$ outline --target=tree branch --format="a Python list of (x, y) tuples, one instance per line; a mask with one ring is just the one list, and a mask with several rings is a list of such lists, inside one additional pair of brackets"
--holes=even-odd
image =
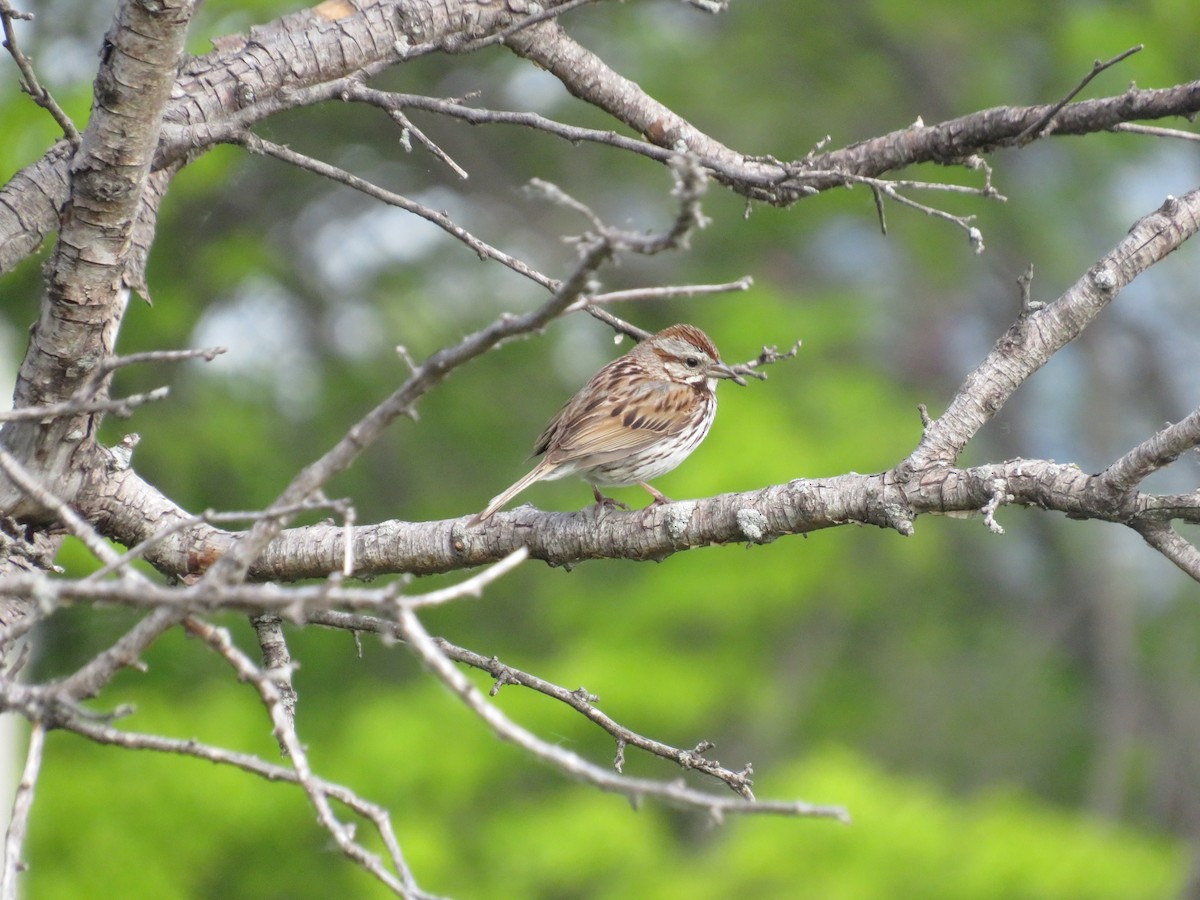
[(22, 13), (14, 9), (8, 0), (0, 0), (0, 23), (4, 36), (4, 46), (12, 57), (22, 76), (21, 86), (36, 104), (46, 109), (58, 124), (69, 143), (75, 147), (79, 146), (81, 137), (73, 121), (69, 118), (46, 88), (40, 84), (31, 62), (21, 50), (17, 42), (13, 25), (14, 20), (23, 19), (31, 20), (35, 17), (29, 13)]
[[(44, 718), (51, 720), (56, 728), (72, 732), (97, 743), (132, 750), (151, 751), (201, 759), (214, 764), (231, 766), (268, 781), (291, 783), (304, 787), (299, 773), (294, 769), (268, 763), (253, 755), (203, 744), (193, 739), (176, 739), (163, 736), (119, 730), (106, 722), (72, 712), (56, 693), (0, 679), (0, 710), (17, 712), (33, 720)], [(400, 877), (405, 889), (400, 895), (418, 900), (433, 897), (416, 887), (399, 847), (387, 810), (360, 797), (349, 789), (309, 773), (310, 788), (345, 805), (349, 809), (372, 822), (388, 850), (389, 859), (401, 860)]]
[(294, 719), (289, 711), (287, 700), (271, 673), (262, 671), (234, 645), (226, 630), (190, 617), (183, 622), (188, 631), (202, 639), (235, 670), (240, 680), (249, 682), (256, 688), (271, 719), (275, 735), (295, 770), (297, 783), (304, 789), (316, 811), (319, 824), (328, 832), (346, 856), (398, 895), (411, 896), (418, 891), (414, 880), (404, 861), (394, 840), (388, 842), (394, 871), (388, 871), (381, 860), (355, 840), (353, 830), (337, 818), (329, 802), (330, 796), (322, 780), (316, 777), (310, 766), (305, 748), (296, 731)]
[(15, 794), (4, 846), (3, 876), (0, 880), (0, 899), (5, 900), (18, 900), (18, 876), (25, 866), (21, 856), (43, 757), (46, 726), (39, 720), (34, 720), (31, 727), (25, 765)]
[(623, 794), (636, 803), (648, 796), (683, 807), (706, 810), (714, 820), (721, 821), (726, 814), (766, 814), (829, 818), (849, 822), (849, 814), (841, 807), (815, 805), (800, 801), (790, 803), (738, 800), (697, 791), (678, 783), (670, 783), (612, 774), (555, 744), (547, 743), (514, 723), (493, 706), (449, 660), (410, 610), (401, 609), (397, 625), (399, 633), (416, 655), (437, 678), (500, 737), (515, 744), (536, 758), (551, 765), (570, 776), (605, 790)]
[(1147, 476), (1173, 462), (1186, 452), (1200, 446), (1200, 409), (1197, 409), (1179, 422), (1162, 429), (1153, 436), (1140, 444), (1114, 463), (1103, 473), (1102, 478), (1113, 490), (1121, 494), (1129, 492)]
[(918, 447), (899, 467), (903, 479), (910, 471), (952, 463), (979, 429), (995, 415), (1013, 393), (1060, 349), (1077, 337), (1134, 278), (1170, 254), (1200, 229), (1200, 188), (1177, 199), (1169, 196), (1159, 209), (1135, 223), (1125, 238), (1095, 264), (1057, 300), (1034, 309), (1028, 305), (982, 363), (965, 379), (945, 413), (926, 427)]
[[(126, 269), (134, 242), (134, 230), (158, 140), (160, 124), (176, 75), (192, 10), (192, 0), (165, 2), (154, 4), (123, 3), (106, 40), (90, 122), (71, 164), (70, 213), (63, 218), (56, 247), (48, 265), (46, 298), (18, 377), (14, 398), (15, 408), (55, 404), (73, 396), (86, 383), (98, 361), (111, 354), (128, 293)], [(81, 484), (81, 467), (72, 465), (73, 452), (93, 432), (95, 412), (39, 423), (12, 422), (0, 434), (0, 440), (18, 461), (38, 460), (38, 470), (55, 481), (58, 496), (71, 501)], [(13, 483), (0, 479), (0, 506), (8, 515), (31, 517), (43, 512)]]

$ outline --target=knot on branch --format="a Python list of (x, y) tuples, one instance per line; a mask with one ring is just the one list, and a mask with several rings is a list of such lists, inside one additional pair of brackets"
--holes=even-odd
[(770, 532), (768, 520), (765, 515), (756, 509), (744, 507), (736, 511), (736, 520), (740, 531), (751, 544), (766, 544), (774, 540), (776, 536)]

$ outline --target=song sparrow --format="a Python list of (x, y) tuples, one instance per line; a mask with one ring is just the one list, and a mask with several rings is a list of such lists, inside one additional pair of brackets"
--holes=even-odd
[(469, 524), (474, 525), (487, 519), (532, 483), (577, 474), (591, 484), (597, 503), (611, 503), (598, 487), (639, 484), (660, 504), (668, 499), (647, 482), (676, 468), (705, 438), (715, 417), (717, 378), (741, 379), (721, 361), (716, 347), (700, 328), (678, 323), (648, 338), (621, 357), (602, 367), (550, 422), (536, 441), (533, 455), (545, 455), (529, 473), (494, 498)]

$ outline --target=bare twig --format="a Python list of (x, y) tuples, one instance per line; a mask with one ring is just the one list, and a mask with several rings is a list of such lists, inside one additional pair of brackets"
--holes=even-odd
[(480, 597), (485, 587), (517, 567), (528, 558), (528, 548), (520, 547), (496, 563), (477, 575), (453, 586), (414, 596), (397, 598), (398, 606), (409, 609), (420, 609), (450, 602), (467, 597)]
[(414, 109), (454, 118), (476, 125), (501, 124), (531, 128), (573, 143), (587, 142), (609, 146), (663, 162), (676, 155), (674, 151), (657, 146), (649, 142), (619, 134), (611, 130), (590, 129), (558, 122), (535, 113), (506, 111), (467, 106), (460, 101), (410, 94), (385, 92), (368, 86), (356, 80), (347, 84), (341, 94), (343, 100), (366, 103), (388, 111)]
[(1139, 44), (1126, 50), (1106, 61), (1096, 60), (1090, 72), (1062, 99), (1047, 111), (1045, 115), (1018, 135), (1015, 140), (1018, 145), (1042, 136), (1044, 132), (1061, 110), (1091, 82), (1097, 75), (1143, 49), (1143, 45)]
[(415, 137), (417, 141), (438, 159), (448, 166), (460, 178), (465, 180), (469, 178), (469, 174), (419, 128), (415, 126), (401, 110), (393, 109), (388, 111), (391, 117), (401, 128), (401, 136), (400, 141), (406, 152), (411, 152), (411, 138)]
[(1147, 543), (1159, 552), (1195, 581), (1200, 582), (1200, 549), (1180, 535), (1170, 524), (1161, 522), (1146, 522), (1135, 528)]
[(21, 51), (16, 40), (13, 20), (33, 20), (33, 14), (21, 12), (13, 8), (8, 0), (0, 0), (0, 21), (4, 36), (4, 46), (13, 58), (22, 76), (21, 86), (37, 104), (48, 111), (62, 130), (65, 137), (73, 146), (78, 147), (81, 139), (78, 129), (46, 88), (41, 85), (33, 69), (31, 61)]
[[(268, 763), (253, 755), (204, 744), (193, 739), (178, 739), (117, 729), (106, 721), (74, 712), (55, 693), (0, 679), (0, 709), (18, 712), (35, 721), (41, 717), (53, 717), (56, 728), (72, 732), (97, 743), (126, 749), (165, 753), (205, 760), (215, 764), (231, 766), (269, 781), (301, 785), (300, 775), (295, 769)], [(372, 822), (382, 839), (391, 859), (403, 861), (403, 856), (391, 825), (387, 810), (362, 798), (344, 786), (326, 781), (310, 773), (311, 786), (322, 794), (341, 803), (354, 812)], [(407, 874), (401, 878), (407, 889), (400, 894), (415, 900), (432, 900), (432, 896), (416, 887), (406, 866), (397, 870)]]
[[(56, 684), (62, 696), (79, 700), (96, 696), (120, 670), (131, 667), (145, 669), (139, 657), (160, 635), (181, 621), (188, 613), (187, 606), (181, 604), (157, 606), (116, 642), (66, 678)], [(137, 584), (136, 590), (144, 590), (147, 585)]]
[(601, 306), (619, 302), (641, 302), (715, 295), (748, 290), (753, 284), (752, 276), (744, 276), (736, 281), (720, 284), (659, 286), (629, 289), (595, 294), (582, 298), (571, 306), (566, 312), (573, 312), (591, 305)]
[(446, 213), (432, 209), (374, 184), (335, 166), (297, 152), (246, 131), (240, 131), (230, 137), (228, 142), (240, 144), (253, 153), (263, 154), (338, 182), (383, 202), (419, 216), (434, 224), (465, 244), (481, 258), (494, 260), (547, 289), (555, 289), (556, 283), (524, 262), (488, 244), (455, 223)]
[(616, 331), (619, 335), (623, 335), (631, 338), (635, 341), (639, 342), (651, 336), (649, 332), (618, 317), (609, 311), (598, 306), (589, 305), (584, 307), (585, 311), (594, 318), (608, 325)]
[(976, 370), (969, 374), (944, 414), (927, 427), (916, 450), (897, 468), (901, 475), (935, 464), (950, 464), (985, 423), (989, 421), (1026, 379), (1087, 327), (1131, 281), (1182, 245), (1200, 228), (1200, 188), (1179, 198), (1168, 197), (1159, 209), (1136, 221), (1124, 238), (1057, 299), (1036, 310), (1023, 311)]
[(533, 178), (527, 183), (526, 190), (540, 195), (550, 202), (571, 209), (587, 219), (597, 233), (603, 233), (607, 227), (601, 218), (588, 206), (575, 198), (555, 184), (540, 178)]
[(18, 875), (25, 867), (21, 857), (43, 756), (46, 728), (42, 721), (34, 720), (31, 727), (25, 765), (15, 794), (9, 823), (6, 833), (4, 849), (3, 876), (0, 882), (0, 900), (15, 900), (18, 896)]
[(614, 767), (621, 773), (625, 748), (632, 746), (675, 763), (684, 769), (696, 770), (722, 781), (746, 800), (754, 801), (749, 765), (741, 771), (728, 770), (717, 761), (709, 759), (702, 754), (715, 745), (704, 741), (691, 750), (676, 748), (633, 732), (598, 709), (599, 698), (582, 689), (570, 690), (502, 663), (495, 657), (488, 658), (439, 638), (433, 638), (438, 646), (449, 658), (487, 672), (496, 680), (490, 692), (493, 696), (505, 685), (519, 685), (542, 693), (568, 705), (599, 726), (613, 737), (618, 747), (618, 764)]
[(1111, 127), (1110, 131), (1129, 133), (1157, 137), (1180, 139), (1195, 142), (1200, 142), (1200, 134), (1183, 130), (1158, 126), (1152, 126), (1133, 123), (1119, 123)]
[(330, 794), (325, 788), (325, 783), (312, 772), (305, 749), (286, 710), (286, 705), (275, 678), (260, 669), (234, 645), (227, 631), (191, 617), (183, 622), (188, 630), (202, 639), (232, 667), (240, 679), (249, 682), (256, 688), (271, 719), (276, 738), (283, 745), (295, 771), (297, 781), (305, 791), (317, 812), (318, 822), (332, 837), (346, 856), (400, 896), (410, 896), (418, 890), (413, 877), (399, 852), (399, 846), (394, 841), (388, 841), (390, 861), (395, 871), (388, 871), (379, 857), (369, 851), (354, 839), (353, 829), (339, 820), (329, 804)]
[[(981, 231), (971, 223), (976, 219), (974, 215), (958, 216), (932, 206), (914, 200), (900, 193), (896, 188), (898, 184), (881, 179), (852, 176), (846, 179), (857, 183), (868, 184), (871, 188), (883, 231), (886, 235), (886, 225), (882, 197), (887, 197), (900, 204), (919, 211), (925, 214), (954, 224), (966, 232), (975, 253), (983, 253), (984, 247)], [(940, 185), (912, 182), (914, 186), (944, 190), (954, 190), (983, 195), (983, 190), (954, 185)]]
[[(687, 239), (693, 230), (704, 227), (709, 223), (701, 209), (700, 202), (706, 190), (707, 176), (699, 162), (686, 156), (678, 156), (669, 161), (675, 183), (671, 194), (678, 199), (679, 207), (674, 221), (669, 229), (657, 234), (636, 233), (607, 226), (591, 208), (554, 184), (539, 178), (530, 179), (529, 187), (541, 193), (551, 201), (576, 211), (590, 222), (596, 234), (600, 235), (616, 249), (628, 250), (643, 255), (655, 255), (666, 250), (686, 248)], [(588, 234), (582, 240), (590, 240)]]
[(731, 367), (735, 373), (746, 375), (762, 380), (767, 380), (767, 373), (759, 371), (761, 367), (770, 365), (796, 357), (802, 345), (802, 341), (798, 340), (786, 351), (781, 353), (776, 346), (764, 346), (757, 357), (744, 363), (732, 365)]
[[(488, 673), (496, 680), (490, 692), (494, 696), (503, 685), (517, 685), (536, 691), (570, 706), (610, 734), (620, 747), (633, 746), (651, 754), (718, 779), (747, 799), (754, 799), (750, 789), (752, 782), (747, 771), (734, 771), (721, 766), (719, 762), (705, 758), (697, 751), (677, 748), (637, 733), (615, 721), (596, 706), (600, 699), (581, 688), (571, 690), (506, 664), (495, 657), (487, 657), (438, 637), (433, 637), (437, 647), (450, 659)], [(308, 615), (307, 622), (328, 627), (377, 634), (391, 640), (402, 638), (394, 619), (329, 610), (317, 610)]]
[(130, 395), (123, 398), (104, 400), (94, 400), (72, 399), (59, 402), (19, 408), (0, 412), (0, 422), (37, 421), (89, 413), (111, 412), (119, 418), (128, 418), (135, 407), (167, 398), (170, 388), (163, 386), (148, 392)]
[(117, 553), (74, 509), (50, 491), (9, 452), (0, 447), (0, 469), (28, 496), (50, 512), (102, 562), (109, 562), (117, 559)]
[(475, 40), (450, 43), (442, 42), (441, 49), (456, 53), (471, 53), (487, 47), (505, 43), (511, 37), (538, 24), (554, 19), (569, 11), (597, 2), (597, 0), (565, 0), (547, 8), (540, 8), (539, 4), (530, 5), (535, 11), (494, 34)]
[(119, 356), (109, 356), (101, 361), (80, 391), (82, 395), (91, 396), (98, 388), (106, 376), (120, 368), (138, 364), (164, 362), (175, 362), (199, 359), (210, 362), (218, 356), (227, 352), (227, 347), (210, 347), (189, 349), (148, 351)]
[[(272, 680), (278, 693), (281, 713), (289, 728), (294, 730), (297, 696), (293, 682), (294, 666), (284, 633), (282, 619), (276, 614), (259, 614), (251, 617), (251, 624), (254, 629), (263, 657), (263, 676)], [(279, 737), (280, 750), (286, 756), (290, 752), (288, 743)]]
[(1164, 428), (1132, 449), (1108, 468), (1100, 477), (1116, 492), (1123, 494), (1132, 490), (1147, 476), (1172, 463), (1184, 453), (1200, 445), (1200, 409), (1197, 409), (1179, 422)]
[(722, 821), (725, 814), (766, 814), (829, 818), (849, 822), (849, 814), (841, 807), (815, 805), (804, 802), (754, 802), (714, 795), (692, 789), (683, 784), (622, 776), (600, 768), (558, 745), (545, 742), (510, 720), (485, 698), (445, 655), (411, 610), (401, 609), (397, 627), (401, 636), (431, 672), (500, 737), (515, 744), (536, 758), (553, 766), (569, 776), (603, 789), (625, 795), (636, 803), (648, 796), (687, 808), (705, 810), (715, 821)]

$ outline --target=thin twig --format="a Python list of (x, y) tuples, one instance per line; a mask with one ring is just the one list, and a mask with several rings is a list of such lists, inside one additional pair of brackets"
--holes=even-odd
[(603, 232), (607, 226), (599, 216), (588, 206), (572, 196), (554, 183), (536, 177), (531, 179), (526, 186), (526, 191), (539, 194), (550, 202), (571, 209), (587, 219), (597, 233)]
[(589, 305), (584, 307), (585, 311), (594, 318), (608, 325), (615, 330), (618, 334), (628, 336), (638, 343), (650, 337), (651, 333), (618, 317), (609, 311), (598, 306)]
[(460, 178), (464, 180), (469, 179), (469, 173), (456, 162), (438, 145), (427, 136), (421, 129), (414, 125), (400, 109), (393, 109), (388, 111), (389, 116), (401, 127), (401, 136), (400, 141), (406, 152), (411, 152), (411, 138), (415, 137), (420, 144), (452, 170)]
[(414, 109), (458, 119), (474, 125), (503, 124), (534, 129), (573, 143), (595, 143), (638, 154), (663, 163), (677, 154), (647, 141), (622, 135), (610, 130), (591, 129), (559, 122), (534, 113), (499, 110), (467, 106), (460, 101), (410, 94), (385, 92), (368, 86), (357, 80), (346, 85), (340, 96), (344, 101), (365, 103), (388, 111)]
[(1115, 491), (1122, 494), (1132, 490), (1149, 475), (1174, 462), (1184, 453), (1200, 445), (1200, 407), (1180, 421), (1164, 428), (1151, 437), (1139, 444), (1111, 465), (1100, 477)]
[(411, 213), (425, 219), (464, 243), (481, 258), (494, 260), (547, 289), (554, 290), (557, 283), (524, 262), (485, 242), (458, 225), (446, 214), (378, 186), (335, 166), (297, 152), (248, 132), (242, 130), (230, 137), (228, 142), (242, 145), (251, 152), (270, 156), (357, 190), (373, 198)]
[(539, 23), (556, 18), (569, 11), (597, 2), (599, 0), (567, 0), (549, 8), (543, 9), (532, 3), (531, 8), (536, 8), (535, 12), (518, 20), (500, 31), (483, 38), (467, 41), (438, 41), (438, 49), (449, 52), (463, 54), (472, 53), (487, 47), (505, 43), (508, 38)]
[(1122, 132), (1157, 137), (1180, 139), (1195, 142), (1200, 142), (1200, 134), (1177, 129), (1131, 123), (1120, 123), (1112, 126), (1110, 130), (1116, 132)]
[(465, 675), (455, 668), (411, 610), (400, 609), (397, 627), (401, 636), (429, 670), (500, 737), (515, 744), (536, 758), (551, 765), (567, 775), (605, 790), (623, 794), (636, 803), (648, 796), (686, 808), (705, 810), (715, 821), (722, 821), (725, 814), (764, 814), (832, 818), (845, 822), (849, 821), (849, 814), (842, 807), (813, 805), (805, 802), (754, 802), (714, 795), (693, 789), (679, 782), (668, 782), (618, 775), (596, 766), (557, 744), (545, 742), (511, 720), (490, 703)]
[[(340, 821), (329, 804), (330, 795), (321, 779), (316, 778), (309, 763), (306, 751), (285, 708), (285, 701), (274, 678), (261, 670), (234, 645), (227, 630), (213, 626), (194, 617), (190, 617), (183, 622), (187, 630), (203, 640), (234, 669), (240, 679), (251, 683), (257, 690), (271, 720), (276, 738), (284, 745), (298, 782), (310, 799), (322, 827), (332, 836), (344, 855), (400, 896), (408, 896), (417, 890), (414, 878), (399, 853), (389, 853), (394, 872), (388, 870), (379, 857), (369, 851), (354, 839), (353, 829)], [(389, 848), (398, 851), (399, 847), (393, 843)]]
[[(880, 179), (866, 179), (857, 177), (848, 180), (870, 184), (877, 208), (880, 212), (882, 222), (882, 205), (881, 196), (885, 196), (901, 204), (922, 212), (927, 215), (952, 223), (965, 231), (976, 254), (982, 253), (985, 248), (980, 230), (971, 223), (977, 218), (973, 215), (959, 216), (912, 199), (900, 193), (891, 182)], [(968, 189), (974, 193), (982, 193), (975, 189)]]
[(200, 358), (209, 363), (218, 356), (227, 352), (227, 347), (214, 347), (177, 350), (164, 350), (140, 352), (121, 356), (108, 356), (99, 363), (79, 393), (90, 397), (109, 374), (121, 368), (133, 365), (148, 363), (186, 361)]
[[(300, 785), (300, 776), (294, 769), (266, 762), (254, 755), (204, 744), (194, 739), (181, 739), (117, 729), (106, 721), (84, 716), (59, 700), (53, 694), (13, 682), (0, 680), (0, 709), (18, 712), (36, 721), (41, 716), (53, 716), (56, 728), (74, 733), (100, 744), (135, 750), (174, 754), (233, 767), (271, 782), (282, 782)], [(404, 860), (386, 809), (362, 798), (346, 787), (311, 775), (312, 785), (323, 794), (338, 801), (357, 814), (372, 822), (387, 848), (389, 858)], [(410, 888), (401, 895), (416, 900), (436, 900), (415, 886), (409, 873)]]
[(528, 548), (520, 547), (499, 561), (473, 577), (450, 587), (432, 591), (422, 595), (397, 598), (397, 606), (409, 609), (420, 609), (443, 604), (468, 597), (481, 597), (483, 589), (525, 561), (529, 557)]
[[(695, 770), (720, 780), (745, 799), (754, 800), (748, 766), (737, 772), (724, 767), (717, 761), (706, 758), (699, 749), (680, 749), (640, 735), (623, 726), (598, 709), (599, 698), (582, 688), (570, 690), (500, 662), (495, 656), (488, 658), (439, 638), (433, 638), (438, 646), (449, 658), (487, 672), (496, 680), (489, 694), (494, 695), (505, 685), (519, 685), (536, 691), (564, 703), (579, 712), (613, 737), (622, 752), (619, 758), (623, 761), (623, 749), (632, 746), (676, 764), (685, 769)], [(700, 742), (706, 751), (714, 746), (709, 742)], [(618, 764), (616, 770), (623, 771)]]
[(3, 29), (5, 47), (13, 58), (22, 76), (21, 88), (33, 99), (35, 103), (48, 111), (62, 130), (65, 137), (74, 147), (78, 147), (81, 140), (80, 133), (70, 118), (55, 100), (48, 90), (40, 84), (33, 69), (31, 61), (21, 51), (17, 42), (12, 24), (14, 20), (33, 20), (33, 14), (18, 11), (13, 8), (8, 0), (0, 0), (0, 23)]
[[(746, 799), (754, 800), (748, 768), (736, 771), (724, 767), (717, 761), (708, 759), (695, 749), (677, 748), (635, 732), (617, 722), (597, 707), (599, 699), (582, 688), (571, 690), (506, 664), (494, 656), (487, 657), (438, 637), (433, 637), (435, 644), (450, 659), (488, 673), (495, 681), (491, 692), (494, 696), (503, 685), (517, 685), (536, 691), (571, 707), (604, 730), (622, 747), (632, 746), (688, 769), (692, 769), (719, 780)], [(322, 626), (350, 630), (356, 634), (366, 632), (380, 635), (386, 639), (400, 639), (400, 635), (394, 619), (327, 610), (310, 613), (306, 621)]]
[(1195, 581), (1200, 582), (1200, 549), (1180, 535), (1170, 524), (1159, 522), (1147, 522), (1135, 528), (1145, 541)]
[(24, 768), (14, 796), (10, 820), (6, 833), (4, 849), (3, 878), (0, 882), (0, 900), (15, 900), (18, 896), (18, 876), (26, 867), (21, 857), (43, 756), (46, 728), (42, 721), (36, 720), (32, 723)]
[(753, 278), (747, 275), (732, 282), (720, 284), (692, 285), (679, 285), (635, 288), (590, 295), (581, 299), (568, 308), (567, 312), (573, 312), (592, 304), (599, 306), (620, 302), (640, 302), (708, 296), (748, 290), (753, 284)]
[(780, 352), (776, 346), (764, 346), (756, 358), (743, 363), (730, 366), (733, 371), (741, 375), (748, 375), (760, 380), (767, 380), (767, 373), (758, 371), (761, 367), (791, 359), (796, 357), (802, 345), (802, 341), (798, 340), (786, 351)]
[[(116, 642), (66, 678), (55, 684), (64, 697), (80, 700), (96, 696), (120, 670), (127, 668), (145, 668), (140, 659), (142, 653), (166, 631), (178, 624), (189, 613), (185, 604), (157, 606)], [(145, 585), (139, 584), (136, 589), (144, 589)]]
[(54, 403), (19, 408), (0, 412), (0, 422), (38, 421), (92, 413), (112, 412), (119, 418), (127, 418), (135, 407), (164, 399), (169, 395), (169, 387), (163, 386), (148, 392), (135, 394), (116, 399), (100, 400), (71, 399)]
[(1016, 145), (1020, 145), (1043, 135), (1044, 131), (1063, 108), (1089, 84), (1097, 75), (1143, 49), (1143, 45), (1139, 44), (1126, 50), (1106, 61), (1096, 60), (1090, 72), (1062, 99), (1057, 103), (1041, 118), (1018, 135), (1015, 140)]
[[(276, 614), (251, 615), (250, 620), (262, 653), (264, 676), (272, 680), (278, 693), (281, 712), (289, 728), (294, 731), (297, 699), (293, 678), (295, 668), (283, 629), (282, 619)], [(289, 744), (280, 737), (279, 746), (284, 756), (289, 755)]]
[(102, 562), (112, 562), (119, 554), (74, 509), (46, 488), (8, 450), (0, 449), (0, 469), (29, 497), (50, 512)]

